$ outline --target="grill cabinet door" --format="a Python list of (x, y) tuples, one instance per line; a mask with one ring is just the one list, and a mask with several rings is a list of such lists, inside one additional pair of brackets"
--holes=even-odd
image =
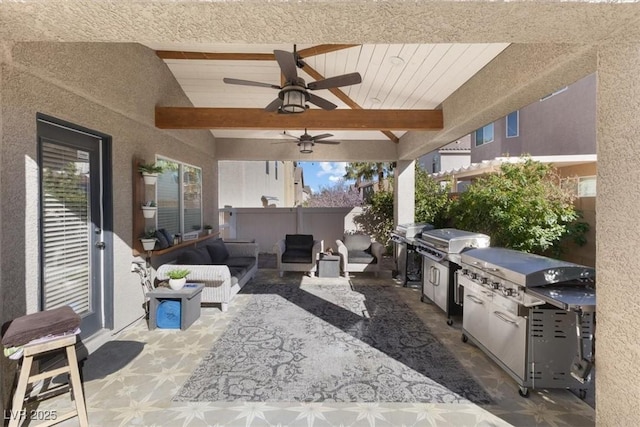
[[(527, 318), (516, 316), (496, 304), (491, 303), (489, 306), (490, 310), (488, 324), (488, 328), (491, 332), (489, 349), (496, 356), (517, 376), (523, 381), (525, 377), (525, 358), (526, 352)], [(466, 309), (466, 300), (465, 302), (465, 311)]]
[(464, 286), (464, 293), (463, 326), (464, 330), (484, 346), (488, 347), (488, 341), (489, 335), (488, 331), (489, 325), (488, 311), (490, 302), (487, 296), (479, 292), (474, 292), (470, 286)]
[(434, 278), (434, 264), (435, 262), (425, 257), (421, 257), (423, 258), (423, 296), (427, 298), (431, 301), (434, 301), (434, 286), (433, 282)]
[(446, 266), (444, 263), (434, 263), (434, 278), (433, 282), (434, 288), (434, 302), (444, 311), (448, 313), (449, 278), (448, 262)]

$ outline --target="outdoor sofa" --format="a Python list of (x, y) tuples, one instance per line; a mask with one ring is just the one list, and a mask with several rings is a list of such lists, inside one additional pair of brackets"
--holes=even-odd
[(187, 282), (199, 282), (205, 285), (201, 297), (203, 303), (219, 303), (223, 312), (228, 309), (228, 305), (234, 297), (247, 282), (255, 277), (258, 269), (258, 244), (247, 242), (225, 242), (219, 238), (202, 246), (182, 252), (177, 258), (175, 264), (162, 264), (157, 271), (157, 280), (169, 280), (168, 272), (174, 269), (181, 268), (191, 271), (187, 277)]

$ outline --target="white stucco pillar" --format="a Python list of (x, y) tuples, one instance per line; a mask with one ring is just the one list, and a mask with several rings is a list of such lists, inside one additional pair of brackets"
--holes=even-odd
[(398, 160), (394, 173), (394, 225), (414, 222), (415, 202), (415, 161)]
[(596, 267), (597, 271), (596, 384), (596, 404), (597, 426), (640, 425), (640, 381), (640, 335), (639, 330), (640, 296), (637, 273), (640, 248), (640, 45), (616, 43), (600, 47), (598, 54), (597, 119), (598, 164), (596, 209), (597, 213), (597, 250)]
[[(394, 225), (414, 222), (415, 206), (415, 161), (399, 160), (394, 171)], [(395, 270), (399, 273), (397, 277), (404, 282), (406, 280), (407, 260), (407, 248), (403, 245), (394, 245)]]

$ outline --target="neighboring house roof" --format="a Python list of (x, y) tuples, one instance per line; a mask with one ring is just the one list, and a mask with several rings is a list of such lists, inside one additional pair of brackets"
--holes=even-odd
[(544, 156), (518, 157), (499, 157), (492, 160), (487, 160), (477, 163), (473, 163), (467, 166), (446, 171), (443, 171), (429, 175), (434, 179), (439, 181), (448, 179), (452, 177), (459, 179), (477, 177), (488, 173), (497, 171), (503, 163), (518, 163), (523, 161), (528, 158), (543, 163), (551, 164), (555, 167), (562, 167), (581, 164), (594, 163), (597, 161), (597, 154), (587, 154), (585, 155), (566, 155)]

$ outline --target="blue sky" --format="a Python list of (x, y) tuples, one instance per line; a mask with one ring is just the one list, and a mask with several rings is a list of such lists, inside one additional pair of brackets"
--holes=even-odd
[(298, 165), (303, 168), (304, 178), (305, 185), (310, 187), (314, 193), (318, 192), (320, 188), (333, 186), (337, 182), (343, 179), (347, 162), (319, 162), (298, 162)]

